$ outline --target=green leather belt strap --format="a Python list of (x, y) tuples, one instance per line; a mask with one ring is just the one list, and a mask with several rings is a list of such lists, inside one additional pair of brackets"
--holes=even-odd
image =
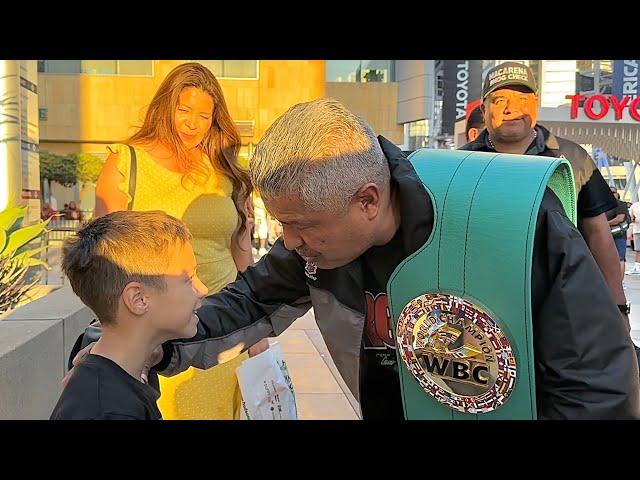
[(391, 276), (387, 288), (395, 336), (401, 312), (412, 300), (426, 293), (445, 293), (468, 300), (489, 314), (509, 340), (517, 366), (515, 383), (506, 401), (492, 411), (485, 413), (464, 413), (442, 403), (425, 391), (407, 368), (397, 348), (405, 415), (409, 419), (475, 419), (536, 418), (531, 301), (531, 264), (537, 215), (546, 186), (550, 187), (560, 199), (569, 218), (576, 223), (576, 197), (571, 168), (567, 160), (558, 158), (476, 152), (423, 149), (413, 153), (409, 158), (432, 200), (435, 215), (432, 234), (423, 247), (402, 262)]

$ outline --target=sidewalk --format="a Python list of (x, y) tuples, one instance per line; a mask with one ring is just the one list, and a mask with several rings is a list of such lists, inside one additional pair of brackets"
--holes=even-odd
[[(625, 275), (624, 280), (626, 286), (625, 291), (627, 301), (631, 302), (631, 312), (629, 316), (631, 327), (631, 337), (636, 345), (640, 346), (640, 275)], [(633, 259), (634, 252), (627, 250), (627, 259)], [(627, 265), (633, 264), (628, 261)]]
[[(344, 382), (333, 362), (320, 332), (316, 324), (313, 309), (312, 309), (297, 320), (284, 332), (278, 337), (268, 339), (271, 343), (278, 341), (281, 345), (294, 386), (298, 411), (298, 418), (302, 420), (360, 420), (360, 412), (359, 405)], [(254, 261), (258, 261), (260, 257), (254, 250)]]
[(341, 420), (345, 419), (356, 420), (360, 418), (359, 407), (357, 402), (342, 379), (333, 362), (316, 324), (312, 309), (306, 314), (297, 320), (284, 332), (278, 337), (270, 338), (270, 343), (278, 341), (282, 348), (292, 380), (296, 394), (296, 399), (299, 419), (304, 420)]

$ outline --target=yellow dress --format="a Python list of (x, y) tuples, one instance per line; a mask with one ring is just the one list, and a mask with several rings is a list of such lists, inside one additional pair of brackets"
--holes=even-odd
[[(237, 225), (238, 215), (231, 197), (233, 187), (229, 179), (222, 174), (213, 171), (207, 183), (188, 190), (181, 186), (182, 174), (171, 171), (160, 165), (142, 148), (136, 147), (137, 168), (136, 187), (132, 209), (138, 211), (161, 210), (185, 222), (193, 237), (192, 243), (198, 265), (197, 273), (202, 282), (208, 287), (210, 294), (217, 291), (236, 279), (237, 270), (230, 248), (232, 235)], [(184, 372), (172, 377), (159, 376), (161, 395), (158, 404), (164, 419), (238, 419), (240, 415), (241, 396), (235, 370), (248, 355), (244, 353), (235, 359), (206, 370), (191, 368)], [(119, 153), (118, 168), (125, 178), (119, 187), (128, 196), (130, 157), (129, 147), (122, 144), (108, 145), (110, 151)]]

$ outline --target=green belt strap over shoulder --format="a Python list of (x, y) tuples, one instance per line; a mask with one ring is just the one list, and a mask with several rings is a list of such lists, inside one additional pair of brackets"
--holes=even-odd
[(538, 211), (547, 185), (559, 197), (569, 218), (576, 224), (576, 195), (570, 163), (562, 158), (424, 149), (413, 153), (409, 158), (432, 200), (434, 212), (433, 231), (426, 244), (399, 265), (391, 276), (387, 288), (396, 341), (405, 416), (410, 419), (536, 419), (536, 407), (532, 328), (531, 287), (532, 252)]

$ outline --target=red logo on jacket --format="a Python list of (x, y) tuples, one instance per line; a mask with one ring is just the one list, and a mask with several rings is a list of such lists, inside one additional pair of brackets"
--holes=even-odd
[(380, 293), (374, 297), (370, 292), (365, 292), (366, 313), (365, 314), (365, 325), (364, 329), (365, 349), (378, 349), (395, 348), (395, 344), (393, 334), (393, 327), (386, 293)]

